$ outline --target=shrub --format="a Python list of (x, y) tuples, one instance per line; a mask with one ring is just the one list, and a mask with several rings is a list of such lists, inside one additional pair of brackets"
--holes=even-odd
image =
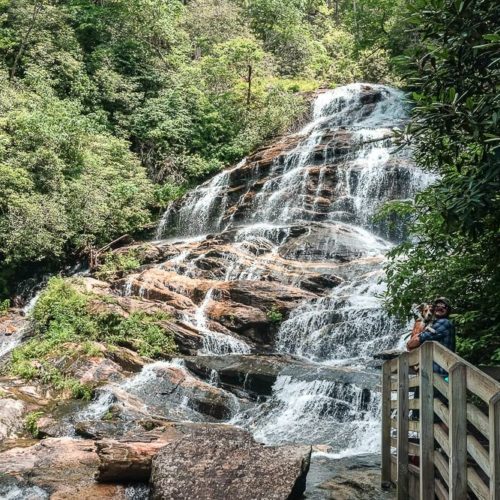
[(267, 317), (271, 323), (279, 323), (283, 321), (283, 314), (275, 307), (277, 306), (273, 306), (270, 310), (267, 311)]
[(104, 263), (100, 265), (98, 270), (95, 274), (99, 279), (110, 280), (124, 275), (139, 268), (141, 264), (140, 260), (138, 259), (137, 250), (132, 249), (124, 253), (120, 253), (110, 252), (105, 255), (104, 259)]
[(43, 414), (43, 412), (39, 411), (32, 411), (26, 415), (24, 424), (26, 431), (30, 433), (33, 438), (37, 439), (40, 433), (37, 425), (38, 421)]
[(125, 345), (134, 349), (142, 355), (155, 358), (172, 354), (177, 350), (172, 334), (160, 323), (170, 318), (167, 314), (159, 312), (152, 314), (134, 312), (126, 318), (118, 314), (106, 311), (98, 313), (91, 311), (91, 306), (98, 300), (103, 302), (101, 298), (78, 290), (75, 281), (56, 277), (51, 279), (36, 305), (32, 315), (35, 337), (13, 351), (9, 368), (11, 373), (26, 379), (37, 379), (59, 390), (69, 390), (74, 398), (90, 399), (92, 394), (91, 388), (66, 375), (62, 370), (53, 365), (54, 359), (64, 354), (74, 354), (75, 345), (83, 345), (80, 351), (89, 356), (102, 355), (94, 342), (102, 342), (110, 349), (114, 345)]
[(6, 315), (8, 312), (10, 305), (10, 300), (8, 299), (4, 299), (6, 300), (0, 301), (0, 317)]

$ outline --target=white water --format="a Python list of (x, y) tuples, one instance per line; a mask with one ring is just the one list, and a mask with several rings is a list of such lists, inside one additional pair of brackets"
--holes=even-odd
[(211, 330), (208, 326), (208, 319), (206, 315), (206, 310), (212, 299), (214, 289), (210, 289), (207, 293), (203, 301), (197, 309), (195, 315), (195, 325), (199, 332), (203, 334), (203, 347), (199, 354), (210, 355), (243, 354), (248, 354), (251, 350), (249, 345), (235, 337)]
[(18, 346), (21, 342), (22, 336), (22, 332), (17, 332), (9, 336), (2, 335), (0, 338), (0, 359), (6, 355)]
[(273, 388), (273, 395), (268, 401), (256, 409), (236, 416), (232, 422), (246, 427), (252, 430), (256, 439), (267, 444), (301, 443), (314, 444), (318, 443), (330, 445), (334, 453), (344, 453), (349, 450), (348, 454), (371, 453), (378, 451), (379, 435), (377, 431), (380, 409), (379, 396), (354, 385), (324, 380), (304, 381), (288, 376), (279, 376)]
[(293, 311), (289, 319), (281, 325), (278, 335), (278, 351), (285, 353), (291, 353), (312, 360), (328, 364), (363, 365), (372, 357), (373, 353), (393, 347), (402, 335), (401, 326), (384, 311), (380, 298), (385, 288), (380, 281), (381, 273), (376, 272), (362, 278), (358, 281), (335, 288), (330, 295), (313, 302), (306, 303)]
[[(393, 129), (404, 125), (409, 116), (403, 92), (381, 85), (353, 84), (322, 93), (315, 100), (311, 121), (298, 133), (298, 145), (287, 153), (277, 157), (267, 173), (261, 174), (258, 164), (244, 176), (247, 184), (236, 204), (237, 208), (252, 190), (256, 192), (249, 209), (244, 209), (237, 222), (244, 225), (234, 236), (234, 247), (245, 254), (258, 256), (251, 265), (241, 263), (236, 255), (228, 253), (228, 263), (223, 280), (260, 280), (266, 265), (275, 263), (277, 255), (299, 261), (329, 262), (333, 259), (366, 258), (376, 258), (379, 263), (392, 245), (386, 238), (401, 237), (373, 222), (373, 216), (384, 202), (394, 199), (409, 199), (435, 179), (412, 166), (410, 151), (396, 148), (392, 141)], [(278, 377), (271, 397), (264, 403), (235, 417), (234, 422), (251, 429), (257, 439), (267, 443), (302, 442), (332, 444), (334, 456), (376, 452), (378, 448), (380, 400), (379, 395), (352, 385), (322, 380), (304, 381), (289, 375)], [(351, 270), (348, 280), (325, 296), (300, 305), (280, 327), (275, 348), (278, 352), (295, 355), (308, 362), (364, 368), (374, 352), (398, 345), (405, 328), (384, 313), (380, 297), (384, 291), (380, 266), (373, 272)], [(242, 165), (221, 173), (189, 194), (180, 205), (175, 203), (167, 210), (159, 229), (159, 236), (173, 227), (176, 234), (190, 236), (229, 228), (236, 223), (234, 214), (225, 217), (232, 174)], [(195, 325), (204, 336), (203, 354), (226, 354), (249, 351), (232, 338), (210, 329), (206, 312), (214, 296), (210, 290), (195, 313)], [(301, 235), (300, 245), (286, 246), (297, 234)]]

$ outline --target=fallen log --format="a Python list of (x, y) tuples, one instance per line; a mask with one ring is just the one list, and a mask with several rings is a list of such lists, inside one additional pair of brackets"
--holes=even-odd
[(95, 477), (96, 481), (101, 482), (148, 482), (150, 476), (152, 459), (161, 448), (178, 437), (175, 427), (171, 427), (161, 431), (153, 431), (142, 436), (138, 436), (133, 440), (119, 440), (106, 439), (96, 442), (96, 449), (99, 459), (99, 465)]

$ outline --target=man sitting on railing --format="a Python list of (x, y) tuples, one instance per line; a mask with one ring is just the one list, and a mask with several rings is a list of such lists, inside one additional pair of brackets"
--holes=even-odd
[[(433, 302), (434, 312), (434, 320), (431, 325), (426, 327), (423, 332), (419, 335), (419, 339), (420, 345), (426, 341), (438, 341), (454, 353), (455, 351), (455, 328), (453, 322), (448, 317), (451, 311), (451, 307), (449, 301), (443, 297), (439, 297)], [(438, 373), (442, 375), (447, 375), (447, 372), (434, 363), (434, 372)]]

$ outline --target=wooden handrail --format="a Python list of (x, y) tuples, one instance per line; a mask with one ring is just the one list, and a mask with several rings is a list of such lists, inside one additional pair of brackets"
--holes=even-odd
[[(419, 499), (439, 498), (460, 500), (467, 497), (469, 491), (479, 498), (486, 500), (500, 500), (500, 383), (437, 342), (426, 342), (418, 349), (384, 362), (382, 373), (382, 482), (384, 486), (396, 485), (398, 499)], [(446, 379), (439, 373), (434, 371), (435, 363), (448, 373)], [(414, 367), (418, 363), (418, 376)]]

